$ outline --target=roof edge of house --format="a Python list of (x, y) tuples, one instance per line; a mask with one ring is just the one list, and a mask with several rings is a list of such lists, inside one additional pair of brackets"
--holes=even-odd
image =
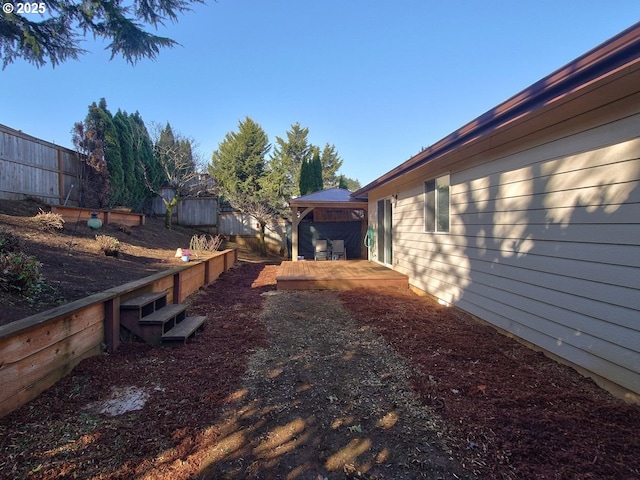
[(572, 91), (610, 73), (619, 68), (640, 59), (640, 21), (560, 68), (473, 120), (360, 189), (352, 193), (353, 198), (367, 195), (370, 190), (381, 186), (444, 154), (449, 152), (470, 141), (483, 136), (517, 118), (531, 113)]

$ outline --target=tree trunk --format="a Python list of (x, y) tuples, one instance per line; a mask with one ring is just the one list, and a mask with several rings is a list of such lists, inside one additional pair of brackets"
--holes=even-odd
[(265, 232), (266, 224), (260, 223), (259, 224), (260, 228), (259, 237), (259, 241), (260, 255), (266, 258), (267, 254), (265, 238)]
[(168, 230), (172, 228), (172, 217), (174, 208), (178, 203), (178, 197), (174, 196), (169, 202), (163, 198), (164, 203), (166, 208), (165, 219), (165, 226)]

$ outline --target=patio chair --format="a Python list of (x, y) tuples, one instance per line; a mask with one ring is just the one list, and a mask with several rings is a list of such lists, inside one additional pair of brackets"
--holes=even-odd
[(332, 256), (334, 260), (338, 260), (342, 257), (345, 261), (347, 258), (346, 252), (346, 248), (344, 244), (344, 240), (332, 240)]
[(327, 260), (328, 256), (328, 244), (327, 240), (316, 240), (315, 249), (314, 260)]

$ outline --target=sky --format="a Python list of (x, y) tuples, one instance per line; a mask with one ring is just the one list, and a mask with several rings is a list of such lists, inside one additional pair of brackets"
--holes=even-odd
[(162, 50), (155, 60), (140, 60), (134, 67), (118, 57), (111, 61), (106, 43), (89, 37), (81, 46), (91, 52), (53, 68), (49, 65), (39, 68), (20, 60), (0, 71), (0, 124), (72, 149), (71, 132), (74, 123), (84, 119), (90, 104), (105, 98), (110, 111), (139, 112), (148, 127), (154, 122), (171, 124), (174, 130), (195, 140), (197, 151), (207, 163), (227, 133), (236, 130), (247, 115), (263, 127), (273, 145), (296, 122), (309, 129), (309, 142), (320, 147), (332, 143), (344, 162), (339, 172), (366, 185), (430, 145), (640, 20), (639, 0), (548, 0), (528, 1), (498, 0), (209, 0), (155, 32), (179, 42), (180, 46)]

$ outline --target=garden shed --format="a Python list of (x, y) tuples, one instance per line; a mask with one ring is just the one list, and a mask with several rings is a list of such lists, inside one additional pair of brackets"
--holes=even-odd
[(604, 387), (629, 400), (640, 401), (640, 169), (640, 24), (636, 24), (512, 97), (354, 193), (356, 198), (367, 197), (369, 221), (376, 233), (374, 260), (409, 276), (410, 285), (437, 298), (443, 304), (454, 305), (591, 376)]
[(316, 240), (327, 240), (330, 244), (332, 240), (344, 240), (348, 258), (356, 259), (361, 258), (365, 250), (363, 246), (363, 237), (367, 227), (367, 200), (353, 195), (349, 190), (338, 188), (331, 188), (295, 198), (290, 200), (289, 204), (292, 210), (292, 260), (297, 261), (299, 256), (308, 259), (314, 259)]

